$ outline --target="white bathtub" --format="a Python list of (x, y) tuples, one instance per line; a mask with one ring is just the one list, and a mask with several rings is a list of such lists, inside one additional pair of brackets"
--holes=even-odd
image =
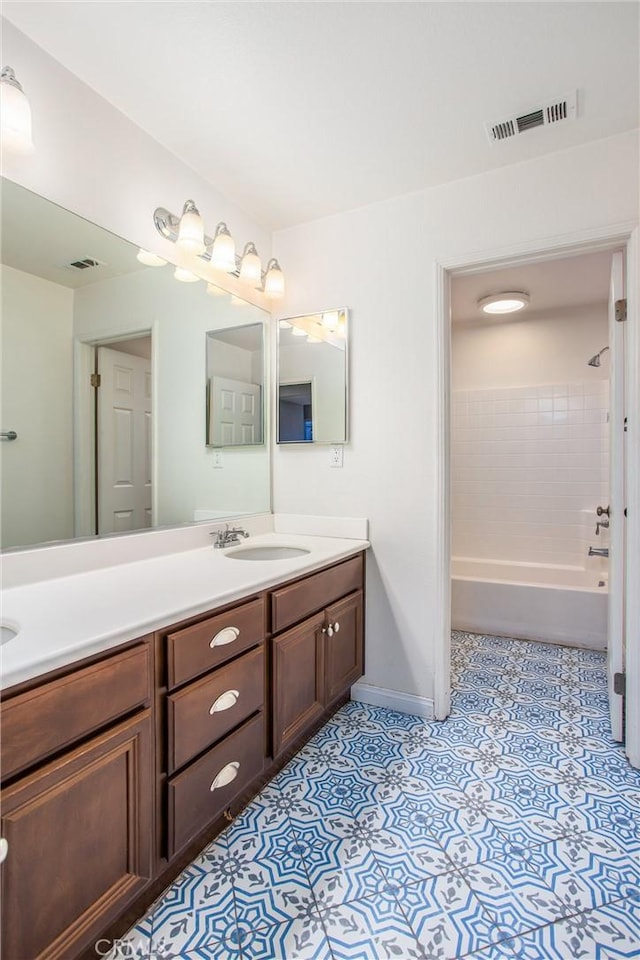
[(462, 631), (545, 641), (602, 650), (607, 648), (607, 596), (606, 575), (573, 567), (454, 557), (452, 561), (452, 628)]

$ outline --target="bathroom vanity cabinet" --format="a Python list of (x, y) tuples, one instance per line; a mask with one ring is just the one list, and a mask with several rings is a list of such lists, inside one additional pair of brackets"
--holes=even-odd
[(142, 914), (152, 899), (196, 853), (240, 808), (346, 697), (363, 670), (364, 554), (360, 554), (166, 628), (139, 640), (5, 691), (0, 706), (2, 729), (2, 836), (9, 844), (1, 870), (3, 912), (2, 955), (7, 960), (76, 960), (103, 938), (113, 938), (126, 930), (122, 915)]

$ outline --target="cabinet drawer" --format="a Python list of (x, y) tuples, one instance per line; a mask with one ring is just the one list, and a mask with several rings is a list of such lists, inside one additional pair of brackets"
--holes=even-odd
[(314, 613), (350, 592), (362, 588), (363, 582), (363, 557), (359, 555), (334, 567), (306, 577), (271, 593), (271, 629), (274, 634)]
[(234, 733), (229, 736), (181, 773), (172, 778), (168, 784), (168, 854), (170, 859), (222, 812), (234, 798), (256, 777), (262, 772), (264, 761), (264, 732), (263, 717), (261, 712)]
[(150, 700), (150, 648), (148, 644), (141, 644), (127, 650), (40, 686), (3, 702), (0, 706), (0, 716), (2, 727), (2, 775), (5, 779), (95, 731), (117, 718)]
[(264, 697), (264, 645), (255, 649), (168, 697), (168, 772), (172, 773), (263, 706)]
[(264, 639), (265, 615), (263, 597), (240, 605), (188, 627), (167, 635), (167, 653), (168, 687), (172, 688), (204, 673), (233, 657)]

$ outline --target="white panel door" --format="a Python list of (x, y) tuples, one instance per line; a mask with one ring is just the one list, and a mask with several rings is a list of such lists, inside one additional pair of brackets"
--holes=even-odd
[(614, 674), (624, 673), (625, 631), (624, 613), (625, 547), (625, 521), (624, 517), (625, 497), (624, 481), (625, 473), (625, 427), (624, 341), (625, 323), (616, 321), (615, 314), (615, 302), (624, 297), (624, 272), (623, 253), (613, 253), (609, 305), (610, 389), (610, 530), (609, 567), (608, 628), (608, 678), (610, 713), (613, 739), (620, 741), (624, 739), (623, 714), (623, 696), (614, 692)]
[(152, 525), (151, 502), (151, 378), (150, 361), (101, 346), (98, 350), (98, 368), (101, 378), (98, 394), (97, 458), (98, 462), (98, 530), (100, 534), (140, 529)]
[(208, 443), (217, 446), (225, 446), (262, 443), (262, 419), (260, 397), (261, 388), (257, 385), (229, 378), (213, 376), (209, 384), (209, 420)]

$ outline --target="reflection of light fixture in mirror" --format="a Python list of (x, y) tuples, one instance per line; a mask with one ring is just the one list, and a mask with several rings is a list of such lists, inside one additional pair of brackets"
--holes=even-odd
[(530, 301), (529, 293), (514, 291), (509, 291), (481, 298), (477, 302), (478, 306), (486, 313), (496, 315), (507, 314), (519, 311), (526, 308)]
[(339, 321), (339, 315), (338, 311), (331, 311), (322, 314), (322, 323), (328, 330), (333, 331), (337, 328)]
[(239, 276), (240, 279), (249, 283), (255, 288), (260, 289), (262, 282), (262, 272), (261, 261), (254, 243), (250, 240), (245, 246), (241, 261)]
[(216, 228), (211, 253), (211, 265), (216, 268), (230, 273), (235, 271), (236, 267), (235, 256), (235, 244), (225, 222), (219, 222)]
[(282, 319), (279, 322), (279, 327), (282, 329), (291, 329), (292, 325), (289, 321)]
[(222, 296), (226, 292), (216, 285), (212, 283), (207, 283), (207, 294), (214, 296)]
[(268, 262), (264, 280), (264, 291), (266, 295), (272, 298), (279, 298), (283, 296), (285, 288), (284, 280), (284, 276), (276, 258), (271, 258)]
[(204, 252), (206, 248), (204, 237), (204, 226), (202, 218), (193, 200), (187, 200), (184, 205), (183, 210), (178, 229), (178, 233), (176, 244), (181, 248), (189, 251), (198, 255)]
[(294, 325), (292, 331), (292, 335), (300, 337), (307, 337), (308, 335), (307, 331), (300, 327)]
[(197, 282), (200, 278), (192, 272), (182, 268), (176, 266), (174, 273), (175, 279), (184, 282)]
[(25, 153), (33, 151), (31, 116), (31, 109), (27, 98), (11, 67), (3, 67), (0, 77), (1, 129), (2, 144), (18, 152)]
[(140, 248), (136, 258), (139, 262), (145, 265), (154, 267), (155, 266), (161, 266), (165, 265), (167, 261), (147, 250)]
[(312, 344), (319, 343), (323, 342), (321, 337), (314, 336), (312, 335), (308, 335), (307, 339), (307, 343)]
[(247, 306), (247, 301), (238, 296), (234, 294), (231, 294), (230, 299), (230, 303), (235, 306)]

